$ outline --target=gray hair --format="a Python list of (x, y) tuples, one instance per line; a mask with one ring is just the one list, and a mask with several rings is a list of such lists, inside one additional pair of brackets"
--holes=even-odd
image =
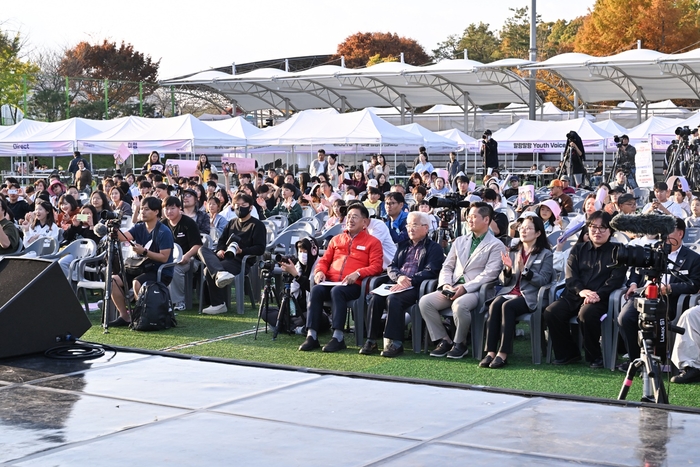
[(411, 220), (415, 219), (419, 224), (426, 225), (430, 226), (430, 219), (427, 213), (422, 212), (418, 211), (413, 211), (408, 214), (407, 218), (407, 222), (411, 222)]

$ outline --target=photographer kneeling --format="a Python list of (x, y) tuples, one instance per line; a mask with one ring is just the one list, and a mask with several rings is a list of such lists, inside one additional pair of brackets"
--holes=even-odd
[[(211, 306), (203, 309), (201, 313), (213, 315), (227, 312), (225, 287), (229, 285), (242, 270), (242, 258), (247, 255), (259, 256), (265, 252), (266, 229), (263, 223), (251, 215), (251, 211), (254, 207), (254, 200), (248, 195), (239, 193), (233, 197), (237, 218), (230, 221), (224, 229), (223, 233), (219, 239), (215, 252), (205, 248), (199, 248), (198, 256), (206, 268), (205, 275)], [(252, 263), (245, 266), (245, 274), (249, 269)]]
[[(127, 280), (133, 286), (134, 296), (137, 300), (142, 285), (146, 282), (155, 282), (157, 278), (157, 271), (160, 265), (173, 261), (173, 253), (174, 241), (170, 229), (159, 221), (162, 214), (162, 205), (160, 199), (153, 197), (148, 197), (141, 200), (140, 221), (127, 232), (118, 231), (118, 240), (132, 242), (132, 250), (140, 256), (144, 256), (150, 260), (145, 272), (132, 278), (127, 272)], [(113, 275), (112, 299), (119, 313), (119, 317), (113, 321), (109, 323), (109, 327), (128, 326), (131, 320), (126, 306), (124, 285), (120, 275)], [(167, 286), (170, 282), (173, 274), (172, 269), (165, 268), (160, 280)]]

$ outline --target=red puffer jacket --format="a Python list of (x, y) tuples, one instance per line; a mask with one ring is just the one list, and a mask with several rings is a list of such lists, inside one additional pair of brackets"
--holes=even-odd
[(348, 275), (355, 272), (360, 273), (360, 279), (369, 276), (374, 276), (382, 273), (383, 259), (383, 249), (380, 241), (363, 230), (353, 238), (345, 232), (332, 238), (330, 243), (325, 253), (319, 260), (316, 266), (315, 272), (323, 272), (327, 280), (335, 282), (341, 281)]

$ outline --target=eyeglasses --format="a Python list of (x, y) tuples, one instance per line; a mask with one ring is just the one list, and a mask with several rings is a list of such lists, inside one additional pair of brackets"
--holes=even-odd
[(603, 226), (589, 225), (589, 227), (588, 227), (591, 232), (603, 232), (609, 229), (608, 228), (608, 227)]

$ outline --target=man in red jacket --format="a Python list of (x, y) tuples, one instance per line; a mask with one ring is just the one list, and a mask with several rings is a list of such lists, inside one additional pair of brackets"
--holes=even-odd
[[(314, 278), (316, 285), (311, 288), (309, 308), (307, 314), (307, 339), (298, 349), (302, 351), (308, 351), (321, 347), (317, 338), (317, 331), (323, 311), (323, 303), (329, 299), (332, 303), (332, 318), (333, 338), (323, 348), (323, 352), (334, 352), (347, 348), (344, 338), (343, 329), (346, 321), (347, 303), (360, 297), (361, 291), (361, 279), (382, 273), (383, 253), (381, 242), (367, 233), (366, 229), (370, 222), (368, 209), (362, 204), (353, 204), (348, 209), (346, 219), (346, 231), (332, 238), (326, 252), (319, 260), (315, 269)], [(325, 286), (324, 282), (337, 283)]]

